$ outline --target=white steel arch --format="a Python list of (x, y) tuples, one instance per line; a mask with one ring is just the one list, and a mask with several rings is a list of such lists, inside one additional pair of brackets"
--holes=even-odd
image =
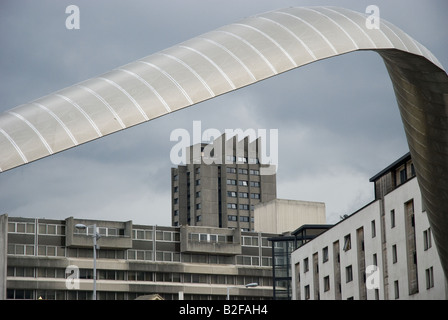
[(445, 274), (448, 275), (448, 180), (448, 77), (442, 66), (430, 51), (394, 25), (382, 20), (379, 29), (369, 29), (365, 27), (366, 15), (342, 8), (330, 7), (302, 7), (277, 10), (254, 16), (215, 30), (92, 79), (0, 114), (0, 172), (5, 171), (143, 122), (159, 117), (211, 98), (211, 92), (217, 96), (315, 61), (359, 50), (372, 50), (381, 55), (391, 77), (411, 154), (430, 223)]

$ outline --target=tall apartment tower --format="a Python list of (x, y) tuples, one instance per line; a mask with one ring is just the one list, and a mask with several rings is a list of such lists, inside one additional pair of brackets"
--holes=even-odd
[(228, 228), (235, 228), (245, 231), (252, 231), (254, 227), (254, 206), (259, 203), (276, 199), (276, 176), (272, 166), (267, 170), (274, 174), (263, 174), (266, 165), (260, 164), (261, 147), (258, 139), (250, 142), (248, 137), (238, 141), (237, 135), (227, 140), (224, 134), (209, 144), (198, 144), (188, 147), (186, 151), (187, 164), (171, 169), (172, 203), (172, 226), (178, 226), (183, 225)]

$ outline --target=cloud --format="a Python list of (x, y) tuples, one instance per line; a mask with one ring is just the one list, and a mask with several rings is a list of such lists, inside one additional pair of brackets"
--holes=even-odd
[[(407, 144), (389, 77), (379, 55), (372, 52), (359, 52), (320, 61), (155, 120), (114, 134), (28, 165), (0, 174), (0, 211), (17, 216), (64, 218), (71, 215), (88, 218), (123, 220), (132, 220), (136, 223), (167, 225), (171, 224), (170, 167), (169, 152), (174, 143), (169, 140), (170, 132), (177, 128), (191, 129), (194, 120), (201, 120), (203, 129), (279, 129), (279, 144), (278, 197), (326, 202), (328, 222), (337, 222), (339, 215), (349, 214), (366, 204), (373, 196), (373, 187), (367, 179), (407, 152)], [(255, 14), (289, 6), (316, 5), (315, 1), (217, 1), (190, 0), (150, 1), (22, 1), (2, 1), (0, 11), (0, 112), (95, 76), (198, 35)], [(376, 1), (382, 17), (399, 26), (429, 48), (444, 65), (448, 65), (447, 44), (442, 40), (448, 27), (444, 9), (447, 5), (439, 1), (396, 1)], [(76, 31), (65, 30), (65, 7), (71, 4), (79, 5), (81, 13), (81, 29)], [(318, 4), (343, 6), (363, 12), (369, 1), (324, 1)]]
[(366, 204), (373, 200), (373, 188), (368, 181), (368, 176), (347, 166), (335, 165), (331, 167), (325, 167), (319, 172), (315, 172), (305, 173), (296, 180), (290, 180), (282, 181), (278, 186), (278, 195), (280, 198), (310, 201), (324, 202), (326, 206), (326, 211), (327, 223), (331, 224), (336, 223), (340, 220), (340, 216), (347, 214), (351, 214)]

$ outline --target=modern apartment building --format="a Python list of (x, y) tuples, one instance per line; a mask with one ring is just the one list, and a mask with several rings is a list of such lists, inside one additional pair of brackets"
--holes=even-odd
[(276, 199), (276, 174), (262, 174), (263, 164), (260, 164), (261, 152), (258, 139), (250, 142), (248, 137), (238, 141), (237, 135), (227, 140), (225, 134), (210, 144), (192, 145), (186, 151), (188, 161), (187, 165), (181, 165), (171, 170), (172, 202), (172, 226), (207, 226), (223, 228), (235, 228), (246, 231), (254, 231), (254, 208), (256, 204)]
[(292, 283), (291, 260), (291, 253), (298, 248), (331, 227), (331, 225), (323, 224), (304, 224), (294, 231), (283, 234), (279, 236), (267, 239), (272, 242), (272, 252), (273, 262), (272, 266), (273, 276), (273, 300), (292, 300)]
[(293, 283), (293, 299), (448, 299), (448, 293), (446, 280), (432, 236), (410, 154), (407, 154), (370, 179), (375, 185), (375, 200), (351, 215), (320, 235), (299, 248), (291, 254), (291, 263)]
[[(69, 218), (62, 220), (9, 217), (5, 214), (0, 217), (0, 299), (30, 299), (87, 300), (92, 299), (93, 281), (93, 225), (96, 224), (99, 234), (96, 269), (97, 300), (131, 300), (143, 295), (157, 294), (166, 299), (226, 299), (228, 289), (231, 299), (272, 299), (272, 248), (268, 239), (277, 235), (242, 231), (238, 229), (189, 226), (172, 227), (137, 225), (129, 221), (103, 221)], [(248, 283), (258, 283), (256, 287), (245, 288)], [(78, 224), (84, 224), (87, 229), (77, 229)]]

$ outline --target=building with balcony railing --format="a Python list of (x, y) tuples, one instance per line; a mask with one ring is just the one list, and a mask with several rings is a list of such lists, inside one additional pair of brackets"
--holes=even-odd
[[(274, 234), (255, 232), (246, 232), (236, 229), (189, 226), (175, 227), (143, 225), (134, 224), (130, 221), (103, 221), (73, 218), (63, 220), (11, 217), (0, 215), (0, 289), (4, 299), (39, 299), (78, 300), (91, 299), (93, 287), (93, 226), (82, 230), (76, 228), (77, 223), (89, 226), (96, 224), (98, 233), (102, 236), (98, 239), (97, 262), (97, 299), (118, 300), (130, 300), (142, 295), (158, 294), (165, 299), (225, 299), (230, 286), (230, 299), (272, 299), (272, 260), (270, 239)], [(257, 287), (245, 288), (248, 283), (258, 283)]]

